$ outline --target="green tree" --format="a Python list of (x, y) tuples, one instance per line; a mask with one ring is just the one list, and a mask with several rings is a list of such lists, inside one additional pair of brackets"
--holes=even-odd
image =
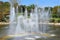
[(8, 14), (10, 10), (10, 6), (9, 2), (4, 2), (3, 5), (3, 12), (4, 14)]
[(56, 18), (60, 17), (60, 12), (58, 12), (59, 10), (57, 9), (60, 9), (60, 6), (55, 6), (52, 11), (52, 16), (54, 17), (58, 17)]
[(1, 20), (4, 20), (6, 14), (9, 14), (10, 9), (10, 5), (9, 2), (2, 2), (2, 4), (0, 4), (0, 12), (2, 16)]

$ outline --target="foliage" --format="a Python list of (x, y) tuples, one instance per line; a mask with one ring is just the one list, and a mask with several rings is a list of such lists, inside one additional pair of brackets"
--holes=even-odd
[[(49, 8), (50, 8), (51, 12), (52, 19), (51, 20), (55, 22), (60, 22), (60, 6), (56, 6), (54, 7), (45, 7), (46, 12), (48, 9)], [(10, 10), (10, 6), (9, 2), (4, 2), (0, 1), (0, 16), (2, 15), (4, 19), (5, 15), (5, 14), (9, 14)], [(15, 3), (14, 5), (15, 9), (17, 5), (18, 7), (18, 13), (21, 13), (21, 10), (24, 14), (25, 11), (25, 8), (27, 8), (28, 14), (29, 17), (30, 15), (31, 9), (33, 9), (34, 11), (35, 5), (33, 4), (28, 6), (24, 5), (18, 5), (18, 3)], [(22, 7), (22, 10), (21, 9)], [(0, 19), (1, 19), (2, 18), (0, 18)]]
[(60, 6), (55, 6), (52, 11), (53, 14), (52, 15), (54, 14), (55, 16), (60, 17), (60, 12), (57, 11), (60, 11), (60, 10), (57, 9), (60, 9)]
[(52, 18), (51, 20), (54, 20), (54, 22), (60, 22), (60, 6), (54, 6), (56, 7), (52, 8), (52, 14), (51, 12), (52, 16), (51, 14)]
[(10, 9), (10, 5), (9, 2), (0, 2), (1, 3), (3, 4), (0, 4), (0, 12), (1, 16), (0, 14), (0, 20), (4, 20), (5, 21), (6, 14), (9, 14)]
[(54, 23), (59, 22), (60, 24), (60, 18), (52, 18), (51, 17), (50, 22), (56, 22)]

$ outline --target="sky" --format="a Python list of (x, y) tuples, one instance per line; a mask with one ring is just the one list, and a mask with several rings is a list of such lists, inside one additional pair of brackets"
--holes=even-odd
[[(22, 0), (18, 1), (20, 3), (18, 4), (26, 5), (37, 4), (39, 4), (37, 5), (43, 7), (47, 6), (51, 6), (51, 7), (55, 6), (60, 5), (60, 0)], [(4, 1), (5, 2), (10, 0), (0, 0), (0, 1)]]

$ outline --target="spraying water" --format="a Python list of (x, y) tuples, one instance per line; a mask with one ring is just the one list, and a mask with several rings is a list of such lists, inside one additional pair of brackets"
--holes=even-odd
[[(22, 10), (21, 15), (18, 16), (17, 13), (18, 13), (18, 9), (17, 11), (18, 8), (17, 6), (17, 9), (13, 8), (15, 7), (10, 6), (12, 7), (9, 9), (11, 9), (10, 12), (10, 19), (9, 32), (9, 33), (7, 34), (12, 35), (25, 34), (24, 36), (26, 36), (32, 34), (32, 36), (35, 34), (38, 36), (37, 34), (40, 33), (40, 34), (42, 33), (46, 33), (48, 29), (48, 25), (43, 23), (49, 23), (50, 14), (49, 13), (50, 9), (47, 10), (49, 11), (45, 11), (44, 7), (43, 9), (42, 7), (42, 11), (38, 12), (38, 7), (35, 7), (34, 11), (33, 13), (33, 9), (32, 11), (31, 9), (30, 18), (28, 18), (28, 14), (27, 9), (25, 9), (25, 13), (23, 17), (23, 12)], [(16, 10), (17, 12), (14, 11)], [(27, 34), (26, 35), (26, 33), (27, 33)], [(34, 33), (34, 34), (33, 35), (33, 33)], [(21, 37), (22, 37), (22, 36), (21, 35)]]
[(10, 14), (10, 22), (9, 29), (9, 33), (7, 33), (11, 35), (14, 34), (15, 31), (14, 31), (16, 27), (16, 20), (15, 9), (14, 7), (11, 7)]

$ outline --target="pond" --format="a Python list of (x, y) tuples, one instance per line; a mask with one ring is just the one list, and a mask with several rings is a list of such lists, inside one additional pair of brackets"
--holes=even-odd
[[(49, 27), (48, 25), (49, 29), (47, 33), (53, 34), (57, 35), (53, 37), (41, 38), (35, 40), (60, 40), (60, 26), (54, 25), (49, 25)], [(0, 26), (0, 37), (6, 36), (8, 32), (8, 26), (2, 27), (4, 26)], [(12, 38), (8, 39), (5, 40), (14, 40), (12, 39), (17, 40), (15, 39), (21, 40), (24, 38), (22, 37), (16, 37), (16, 39)]]

